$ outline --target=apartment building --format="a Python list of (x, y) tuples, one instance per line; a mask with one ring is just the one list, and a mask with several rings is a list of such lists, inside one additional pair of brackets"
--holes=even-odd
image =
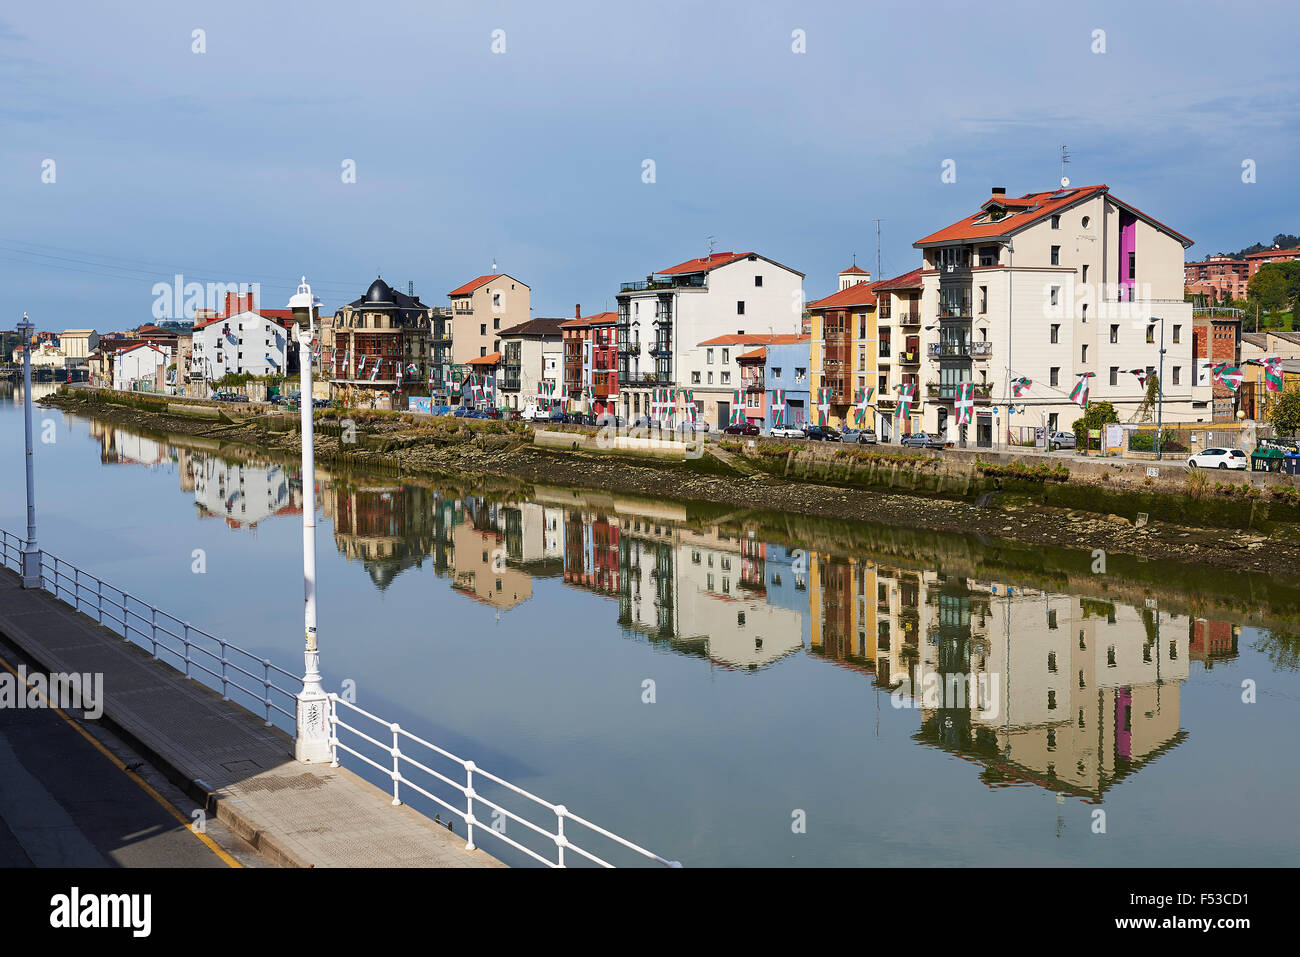
[(831, 295), (808, 303), (806, 307), (810, 317), (810, 341), (812, 422), (824, 417), (827, 424), (841, 427), (857, 423), (850, 413), (856, 389), (874, 386), (877, 354), (876, 297), (870, 282), (870, 274), (855, 265), (839, 274), (839, 290)]
[(1236, 420), (1239, 402), (1246, 417), (1253, 417), (1253, 393), (1245, 389), (1233, 389), (1213, 377), (1212, 366), (1218, 364), (1239, 365), (1241, 352), (1241, 319), (1230, 315), (1194, 315), (1193, 320), (1193, 366), (1198, 386), (1209, 391), (1211, 396), (1211, 422), (1231, 422)]
[(1248, 282), (1263, 266), (1269, 263), (1300, 260), (1300, 247), (1284, 249), (1275, 248), (1248, 254), (1242, 257), (1214, 256), (1198, 262), (1186, 263), (1184, 269), (1184, 282), (1191, 292), (1202, 292), (1221, 302), (1227, 299), (1244, 299), (1247, 295)]
[[(714, 252), (647, 275), (646, 280), (622, 283), (617, 296), (618, 377), (620, 414), (631, 421), (651, 411), (651, 397), (655, 389), (696, 386), (681, 370), (687, 355), (711, 339), (726, 335), (739, 336), (753, 347), (764, 343), (747, 337), (801, 333), (803, 274), (754, 252)], [(721, 393), (720, 369), (715, 369), (715, 393)], [(718, 421), (716, 405), (707, 413), (711, 422)], [(733, 368), (737, 380), (728, 384), (733, 390), (738, 386), (739, 366)], [(699, 385), (708, 386), (702, 374)]]
[(210, 383), (230, 373), (260, 376), (287, 374), (291, 352), (297, 352), (296, 342), (292, 346), (288, 327), (293, 320), (268, 317), (259, 312), (245, 310), (220, 318), (214, 318), (196, 322), (193, 327), (188, 375), (191, 381)]
[(396, 290), (377, 276), (362, 297), (340, 308), (331, 322), (332, 336), (328, 352), (322, 347), (324, 361), (328, 364), (331, 393), (350, 403), (371, 403), (396, 391), (425, 395), (437, 390), (440, 372), (445, 362), (445, 349), (434, 341), (436, 311), (415, 297)]
[[(800, 335), (791, 341), (773, 342), (762, 347), (765, 354), (763, 375), (769, 409), (779, 393), (784, 403), (783, 422), (790, 426), (801, 427), (810, 423), (810, 376), (811, 335)], [(775, 423), (775, 416), (770, 411), (766, 421), (768, 429)]]
[(531, 291), (528, 285), (502, 272), (478, 277), (449, 292), (452, 328), (451, 362), (464, 365), (477, 358), (501, 351), (500, 332), (529, 321), (531, 317)]
[(721, 428), (729, 425), (735, 408), (740, 407), (747, 418), (758, 419), (761, 425), (766, 417), (764, 374), (766, 352), (759, 353), (768, 346), (796, 344), (802, 337), (796, 333), (770, 334), (737, 333), (713, 337), (682, 353), (680, 367), (680, 387), (690, 390), (696, 409), (696, 420)]
[[(875, 428), (882, 440), (918, 431), (922, 408), (927, 394), (921, 386), (923, 332), (921, 315), (922, 271), (919, 267), (899, 276), (874, 283), (871, 288), (876, 298), (875, 322), (876, 326), (876, 379), (874, 383), (876, 389)], [(898, 401), (901, 386), (909, 386), (912, 399), (906, 417), (902, 416)], [(869, 355), (874, 344), (867, 340), (865, 345)]]
[(618, 355), (615, 312), (602, 312), (583, 318), (580, 306), (575, 306), (575, 317), (561, 325), (564, 349), (564, 396), (570, 408), (599, 415), (614, 411), (618, 393)]
[(548, 404), (552, 400), (558, 403), (563, 399), (562, 387), (564, 367), (563, 327), (566, 321), (561, 318), (537, 318), (500, 332), (501, 352), (501, 366), (498, 387), (501, 407), (520, 410), (544, 397)]
[[(1111, 194), (1104, 184), (1031, 193), (1013, 199), (998, 187), (976, 212), (913, 243), (923, 254), (921, 308), (927, 379), (938, 381), (937, 395), (927, 395), (921, 411), (924, 430), (949, 436), (949, 440), (988, 445), (999, 435), (1018, 441), (1035, 429), (1068, 429), (1082, 410), (1068, 398), (1078, 382), (1088, 382), (1091, 401), (1111, 401), (1124, 421), (1138, 414), (1146, 393), (1139, 376), (1128, 371), (1158, 368), (1161, 324), (1165, 327), (1164, 421), (1209, 421), (1211, 414), (1209, 389), (1197, 386), (1193, 367), (1191, 306), (1183, 297), (1183, 252), (1193, 241)], [(972, 382), (975, 427), (950, 428), (959, 387)], [(1019, 397), (1013, 393), (1012, 382), (1024, 378), (1032, 382)]]

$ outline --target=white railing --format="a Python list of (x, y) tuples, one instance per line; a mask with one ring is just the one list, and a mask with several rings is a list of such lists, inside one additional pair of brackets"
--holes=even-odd
[[(574, 842), (575, 834), (565, 832), (566, 822), (650, 861), (676, 868), (680, 863), (667, 860), (513, 784), (330, 693), (331, 754), (337, 768), (339, 751), (348, 752), (392, 781), (393, 806), (402, 804), (400, 786), (405, 785), (462, 819), (467, 829), (467, 848), (474, 849), (474, 828), (492, 835), (532, 859), (552, 867), (565, 867), (565, 849), (592, 863), (613, 868), (608, 861)], [(44, 551), (41, 556), (42, 589), (125, 639), (151, 651), (153, 657), (221, 691), (222, 698), (252, 710), (251, 701), (263, 712), (266, 725), (271, 727), (273, 712), (288, 719), (288, 728), (295, 731), (297, 692), (282, 687), (272, 679), (287, 678), (292, 687), (301, 686), (301, 677), (196, 627)], [(475, 776), (530, 805), (555, 816), (553, 832), (479, 792), (475, 787)], [(0, 528), (0, 565), (20, 573), (25, 540)], [(555, 861), (508, 836), (505, 829), (511, 820), (555, 847)], [(340, 706), (375, 724), (374, 733), (391, 737), (391, 743), (381, 741), (338, 717)], [(340, 731), (346, 731), (383, 752), (384, 764), (340, 740)], [(441, 760), (459, 768), (466, 778), (462, 784), (428, 765)], [(445, 793), (458, 792), (465, 801), (463, 809), (432, 793), (441, 787)], [(476, 802), (490, 810), (494, 819), (487, 824), (475, 814)], [(402, 751), (403, 740), (408, 741), (422, 760)], [(423, 775), (422, 781), (411, 780), (411, 773)]]
[[(203, 630), (47, 552), (41, 552), (41, 584), (45, 591), (127, 640), (150, 651), (154, 659), (160, 660), (182, 672), (188, 680), (197, 678), (220, 692), (223, 699), (261, 711), (267, 727), (274, 725), (273, 712), (288, 719), (290, 728), (295, 727), (297, 693), (275, 682), (285, 678), (293, 686), (301, 685), (301, 678), (269, 661)], [(24, 540), (0, 529), (6, 567), (14, 567), (9, 560), (12, 541), (20, 554)]]
[[(403, 804), (400, 788), (403, 784), (459, 818), (466, 824), (467, 849), (475, 849), (475, 827), (552, 869), (566, 867), (566, 849), (591, 863), (608, 868), (616, 865), (578, 844), (576, 838), (596, 835), (651, 862), (670, 867), (681, 866), (604, 829), (569, 811), (564, 805), (553, 804), (413, 734), (362, 709), (334, 694), (330, 694), (330, 720), (333, 766), (338, 766), (338, 751), (346, 751), (391, 780), (394, 806)], [(508, 836), (509, 821), (518, 824), (555, 849), (555, 860)], [(554, 830), (550, 830), (501, 803), (513, 795), (520, 804), (554, 816)], [(372, 747), (386, 755), (384, 764), (341, 740), (340, 731), (347, 731)], [(369, 730), (390, 740), (383, 741), (348, 723), (338, 714), (343, 708), (376, 726)], [(463, 773), (464, 780), (459, 782), (431, 765), (444, 762)], [(495, 801), (480, 790), (485, 782), (504, 793)], [(451, 803), (435, 791), (448, 795), (458, 793), (464, 800), (463, 807)], [(483, 807), (491, 814), (491, 822), (479, 817)], [(417, 771), (423, 780), (419, 784), (408, 775)], [(566, 830), (566, 824), (582, 829), (578, 834)]]

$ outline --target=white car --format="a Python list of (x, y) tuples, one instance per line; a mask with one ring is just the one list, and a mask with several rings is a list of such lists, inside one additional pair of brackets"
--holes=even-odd
[(1191, 456), (1187, 460), (1187, 465), (1191, 468), (1209, 468), (1245, 470), (1248, 466), (1248, 458), (1245, 452), (1239, 449), (1209, 448)]
[(804, 432), (802, 428), (791, 426), (778, 426), (770, 429), (769, 434), (771, 437), (792, 438), (804, 438)]

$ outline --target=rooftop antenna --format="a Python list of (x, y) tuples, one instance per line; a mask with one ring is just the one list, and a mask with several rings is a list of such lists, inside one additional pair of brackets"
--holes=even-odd
[(491, 269), (494, 274), (498, 271), (498, 266), (495, 257), (493, 257), (492, 262)]
[(881, 219), (877, 218), (874, 221), (877, 227), (877, 267), (876, 280), (879, 281), (883, 278), (881, 271)]
[(1070, 157), (1067, 145), (1062, 144), (1061, 149), (1061, 187), (1065, 188), (1069, 186), (1069, 180), (1065, 174), (1065, 167), (1070, 161)]
[(714, 243), (714, 237), (710, 235), (707, 237), (708, 247), (708, 258), (712, 258), (711, 257), (713, 253)]

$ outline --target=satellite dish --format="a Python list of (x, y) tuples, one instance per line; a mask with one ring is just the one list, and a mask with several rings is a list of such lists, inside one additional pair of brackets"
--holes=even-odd
[(1061, 179), (1060, 184), (1062, 188), (1068, 188), (1070, 184), (1069, 178), (1063, 176)]

